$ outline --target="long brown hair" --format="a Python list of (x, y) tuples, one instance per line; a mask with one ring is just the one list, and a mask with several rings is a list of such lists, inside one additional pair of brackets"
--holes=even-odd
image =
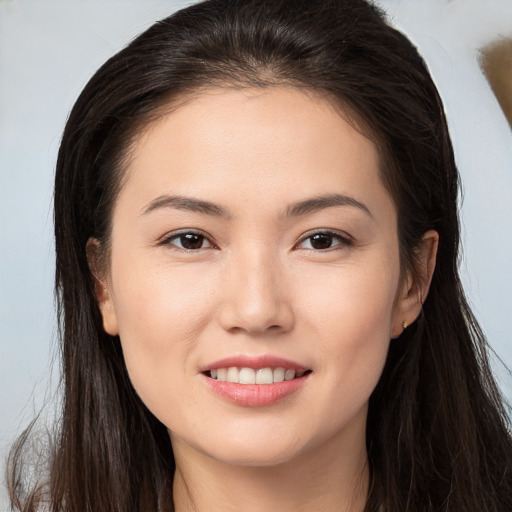
[(69, 117), (60, 147), (55, 184), (56, 289), (62, 347), (64, 403), (57, 438), (48, 455), (48, 487), (23, 488), (22, 454), (24, 436), (12, 450), (10, 462), (10, 487), (13, 506), (24, 511), (35, 511), (42, 500), (52, 512), (111, 512), (172, 510), (173, 453), (166, 428), (147, 409), (133, 390), (127, 375), (119, 340), (104, 333), (85, 253), (87, 240), (93, 236), (108, 248), (112, 214), (130, 144), (164, 104), (206, 86), (263, 87), (285, 85), (321, 92), (355, 117), (354, 121), (377, 143), (382, 159), (382, 178), (398, 209), (400, 254), (403, 268), (414, 271), (416, 250), (426, 230), (435, 229), (441, 236), (436, 269), (420, 318), (398, 339), (392, 341), (384, 372), (371, 398), (366, 436), (372, 483), (365, 511), (408, 512), (512, 512), (512, 445), (507, 414), (489, 368), (485, 340), (464, 298), (458, 274), (459, 229), (457, 208), (458, 176), (441, 100), (422, 59), (406, 37), (388, 26), (381, 11), (363, 0), (207, 0), (185, 9), (154, 25), (101, 67), (82, 92)]

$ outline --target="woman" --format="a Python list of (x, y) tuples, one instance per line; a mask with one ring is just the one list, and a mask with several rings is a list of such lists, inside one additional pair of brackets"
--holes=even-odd
[(62, 332), (64, 403), (59, 433), (49, 458), (47, 483), (24, 491), (20, 466), (22, 440), (11, 455), (11, 496), (17, 509), (58, 511), (201, 510), (486, 511), (512, 511), (511, 441), (507, 416), (489, 369), (483, 337), (464, 299), (458, 275), (457, 173), (440, 99), (424, 64), (408, 40), (388, 26), (377, 9), (361, 0), (211, 0), (194, 5), (153, 26), (108, 62), (91, 79), (70, 114), (60, 149), (55, 184), (56, 283)]

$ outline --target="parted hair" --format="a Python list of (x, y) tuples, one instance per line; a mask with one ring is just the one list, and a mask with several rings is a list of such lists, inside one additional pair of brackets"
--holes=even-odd
[(387, 24), (383, 11), (363, 0), (207, 0), (183, 9), (154, 25), (109, 60), (93, 76), (74, 105), (64, 131), (57, 162), (54, 199), (56, 258), (56, 292), (62, 362), (62, 408), (46, 461), (44, 482), (27, 487), (25, 479), (26, 444), (32, 433), (28, 431), (12, 447), (8, 468), (8, 480), (13, 509), (22, 511), (81, 512), (147, 512), (172, 511), (173, 454), (168, 432), (139, 399), (129, 380), (118, 337), (105, 334), (86, 257), (86, 242), (94, 236), (108, 254), (113, 210), (132, 142), (166, 106), (208, 87), (263, 88), (278, 86), (297, 88), (322, 94), (375, 143), (379, 152), (381, 177), (397, 208), (401, 269), (418, 273), (416, 252), (426, 230), (437, 230), (440, 241), (431, 287), (418, 320), (391, 344), (383, 374), (370, 399), (367, 427), (367, 446), (371, 483), (365, 512), (512, 512), (512, 445), (508, 412), (491, 374), (486, 342), (465, 300), (459, 277), (458, 175), (442, 103), (423, 60), (408, 39)]

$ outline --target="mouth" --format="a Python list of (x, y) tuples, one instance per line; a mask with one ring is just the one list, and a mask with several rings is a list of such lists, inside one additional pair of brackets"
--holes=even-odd
[(239, 354), (209, 363), (198, 371), (204, 383), (210, 391), (221, 399), (237, 406), (250, 407), (265, 407), (282, 401), (289, 396), (300, 394), (301, 389), (306, 386), (312, 370), (304, 365), (281, 357), (269, 354), (256, 356), (244, 354)]
[(268, 367), (258, 368), (229, 366), (231, 367), (225, 367), (215, 368), (202, 372), (205, 376), (220, 382), (224, 382), (247, 385), (266, 385), (299, 379), (305, 375), (311, 373), (312, 370), (296, 369), (281, 367)]

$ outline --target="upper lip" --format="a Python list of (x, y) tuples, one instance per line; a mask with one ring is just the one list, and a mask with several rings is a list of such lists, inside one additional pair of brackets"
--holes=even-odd
[(200, 370), (200, 372), (205, 372), (213, 369), (234, 367), (243, 368), (261, 369), (262, 368), (274, 368), (281, 367), (287, 369), (292, 369), (297, 371), (309, 369), (307, 367), (297, 362), (280, 357), (271, 355), (249, 356), (251, 355), (238, 355), (236, 356), (226, 357), (203, 366)]

